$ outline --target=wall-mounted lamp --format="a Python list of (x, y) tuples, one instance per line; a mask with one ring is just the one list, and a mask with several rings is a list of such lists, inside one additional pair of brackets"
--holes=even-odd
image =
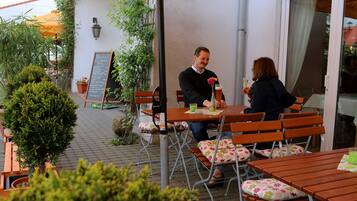
[(92, 30), (93, 36), (95, 39), (96, 41), (98, 37), (99, 39), (101, 28), (101, 26), (99, 25), (96, 17), (93, 17), (93, 21), (94, 25), (92, 26)]

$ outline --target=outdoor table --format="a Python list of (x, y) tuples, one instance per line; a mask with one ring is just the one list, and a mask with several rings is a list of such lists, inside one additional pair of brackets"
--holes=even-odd
[[(187, 121), (185, 122), (197, 122), (212, 121), (216, 121), (218, 122), (223, 115), (232, 115), (241, 113), (244, 109), (244, 105), (229, 105), (223, 108), (218, 108), (218, 110), (223, 110), (223, 112), (222, 112), (217, 115), (211, 115), (199, 113), (189, 114), (191, 113), (185, 113), (190, 109), (188, 108), (168, 108), (167, 111), (167, 122), (171, 123)], [(177, 161), (181, 158), (181, 159), (185, 173), (187, 183), (189, 188), (191, 188), (190, 185), (190, 181), (188, 175), (182, 150), (186, 143), (187, 136), (182, 137), (183, 141), (181, 143), (179, 139), (179, 134), (174, 128), (174, 133), (176, 137), (178, 145), (179, 150), (178, 153), (175, 163), (174, 167), (176, 166)], [(152, 110), (143, 110), (142, 112), (147, 115), (152, 115)], [(203, 108), (199, 108), (197, 109), (201, 109)], [(173, 169), (174, 172), (174, 168)]]
[(291, 156), (282, 158), (268, 159), (248, 162), (248, 165), (265, 173), (304, 192), (309, 195), (309, 200), (332, 201), (350, 201), (357, 200), (357, 173), (347, 171), (337, 170), (338, 165), (343, 155), (348, 153), (348, 149), (339, 149), (330, 151), (313, 153), (295, 156)]

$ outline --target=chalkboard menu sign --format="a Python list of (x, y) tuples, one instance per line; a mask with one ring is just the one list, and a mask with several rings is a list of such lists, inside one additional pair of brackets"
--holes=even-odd
[(84, 106), (86, 106), (87, 101), (88, 102), (94, 102), (101, 103), (101, 107), (103, 110), (103, 106), (108, 79), (111, 75), (112, 65), (113, 56), (113, 52), (96, 52), (93, 60), (91, 73), (88, 85), (88, 89), (87, 91), (86, 98)]

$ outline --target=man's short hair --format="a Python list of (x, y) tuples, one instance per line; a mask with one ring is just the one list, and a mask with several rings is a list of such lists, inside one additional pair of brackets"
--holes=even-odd
[(196, 49), (194, 53), (195, 54), (193, 55), (198, 57), (201, 51), (203, 51), (209, 53), (210, 53), (209, 49), (205, 47), (200, 47), (196, 48)]

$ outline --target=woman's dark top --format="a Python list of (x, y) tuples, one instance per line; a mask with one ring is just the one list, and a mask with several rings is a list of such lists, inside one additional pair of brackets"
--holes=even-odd
[[(280, 81), (277, 76), (274, 77), (263, 77), (253, 83), (253, 84), (248, 95), (250, 98), (251, 107), (244, 110), (245, 113), (264, 112), (266, 113), (265, 120), (277, 120), (280, 113), (284, 112), (284, 109), (292, 105), (296, 101), (296, 97), (292, 96), (286, 89), (281, 81)], [(270, 149), (273, 145), (270, 143), (258, 143), (256, 149)]]
[(289, 92), (287, 92), (282, 82), (278, 79), (277, 75), (273, 77), (262, 77), (258, 80), (254, 82), (252, 86), (248, 95), (250, 98), (251, 107), (245, 109), (244, 113), (264, 112), (266, 113), (265, 120), (274, 120), (278, 119), (279, 113), (283, 113), (284, 109), (292, 105), (296, 101), (296, 97), (292, 96)]

